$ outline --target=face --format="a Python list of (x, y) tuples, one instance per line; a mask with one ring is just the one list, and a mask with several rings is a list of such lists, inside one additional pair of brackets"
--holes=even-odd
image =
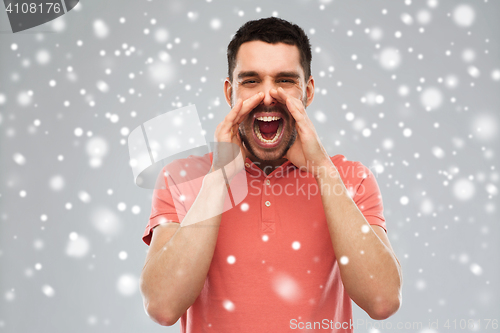
[(264, 98), (260, 105), (250, 112), (239, 127), (240, 136), (246, 149), (255, 160), (269, 161), (282, 159), (295, 141), (297, 134), (294, 119), (285, 105), (280, 103), (270, 95), (269, 91), (281, 87), (290, 95), (303, 101), (304, 107), (308, 106), (312, 100), (314, 92), (314, 82), (312, 77), (306, 81), (304, 77), (304, 72), (300, 62), (300, 53), (296, 46), (282, 43), (272, 44), (260, 41), (250, 41), (242, 44), (238, 50), (232, 83), (226, 78), (225, 85), (225, 91), (226, 99), (232, 108), (237, 99), (245, 100), (260, 92), (264, 92)]

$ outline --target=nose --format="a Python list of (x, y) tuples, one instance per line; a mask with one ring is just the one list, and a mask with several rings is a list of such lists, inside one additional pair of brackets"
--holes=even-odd
[(277, 100), (270, 95), (270, 90), (273, 89), (277, 89), (271, 84), (267, 84), (263, 86), (263, 90), (262, 91), (264, 94), (264, 98), (261, 102), (260, 104), (266, 106), (273, 106), (277, 104)]

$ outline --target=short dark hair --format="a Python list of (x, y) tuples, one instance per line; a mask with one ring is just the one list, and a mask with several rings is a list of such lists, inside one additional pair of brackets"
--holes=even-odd
[(243, 43), (253, 41), (261, 41), (273, 44), (280, 43), (297, 46), (300, 54), (300, 62), (305, 75), (306, 83), (311, 74), (311, 62), (312, 58), (311, 47), (309, 39), (303, 30), (297, 25), (283, 19), (275, 17), (269, 17), (256, 20), (249, 21), (239, 28), (229, 44), (227, 49), (228, 69), (228, 75), (231, 83), (233, 79), (233, 72), (236, 65), (236, 58), (238, 50)]

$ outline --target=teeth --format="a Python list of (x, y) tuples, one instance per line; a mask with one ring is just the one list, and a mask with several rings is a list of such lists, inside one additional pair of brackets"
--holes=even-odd
[(257, 120), (262, 121), (270, 122), (271, 121), (275, 121), (281, 119), (281, 117), (266, 117), (260, 116), (262, 117), (257, 117)]
[[(260, 140), (265, 143), (273, 143), (277, 141), (280, 134), (283, 126), (282, 121), (279, 125), (276, 135), (270, 140), (263, 138), (258, 125), (255, 122), (254, 129), (254, 130), (256, 134), (259, 139)], [(275, 120), (281, 119), (278, 117), (260, 117), (256, 119), (261, 120), (260, 118), (279, 118)], [(264, 121), (272, 121), (270, 120), (262, 120)]]

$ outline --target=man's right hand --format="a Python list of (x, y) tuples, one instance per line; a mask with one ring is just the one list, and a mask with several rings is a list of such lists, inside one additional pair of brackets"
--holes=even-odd
[(213, 154), (212, 172), (223, 167), (228, 179), (233, 177), (244, 168), (244, 162), (246, 158), (245, 149), (243, 146), (239, 132), (239, 125), (245, 119), (249, 112), (253, 110), (264, 99), (264, 94), (260, 92), (243, 101), (239, 99), (221, 123), (216, 127), (214, 138), (215, 142), (215, 146)]
[[(200, 295), (206, 280), (215, 249), (223, 208), (225, 196), (227, 192), (223, 177), (220, 173), (214, 173), (204, 184), (182, 221), (182, 228), (174, 222), (169, 223), (169, 227), (161, 227), (155, 228), (144, 268), (141, 275), (140, 284), (146, 311), (153, 320), (164, 325), (172, 325), (181, 317)], [(265, 94), (259, 93), (243, 101), (238, 101), (223, 121), (218, 125), (215, 135), (216, 147), (221, 149), (214, 149), (214, 158), (211, 171), (223, 167), (229, 180), (236, 174), (231, 169), (231, 165), (244, 167), (245, 151), (238, 133), (238, 127), (248, 114), (252, 110), (263, 100)], [(220, 159), (220, 157), (228, 159), (230, 166)], [(188, 227), (193, 224), (204, 227), (196, 228)], [(242, 158), (237, 157), (241, 153)], [(232, 155), (231, 159), (228, 154)]]

